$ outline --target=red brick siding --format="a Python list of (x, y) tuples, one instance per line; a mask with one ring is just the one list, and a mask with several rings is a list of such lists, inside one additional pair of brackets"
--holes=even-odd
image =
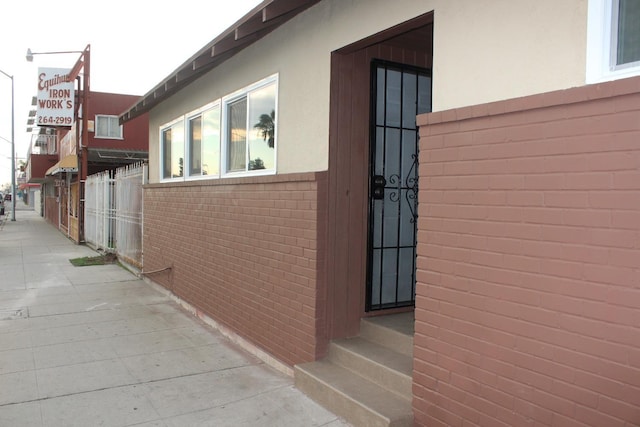
[(420, 192), (414, 382), (414, 410), (416, 425), (443, 426), (640, 426), (640, 77), (421, 116)]
[(326, 207), (326, 173), (311, 173), (280, 176), (202, 181), (177, 184), (152, 184), (144, 188), (144, 270), (149, 271), (172, 267), (171, 271), (153, 274), (149, 277), (215, 320), (228, 327), (288, 365), (314, 360), (324, 344), (317, 339), (324, 334), (324, 312), (317, 308), (326, 300), (323, 277), (319, 276), (324, 262)]

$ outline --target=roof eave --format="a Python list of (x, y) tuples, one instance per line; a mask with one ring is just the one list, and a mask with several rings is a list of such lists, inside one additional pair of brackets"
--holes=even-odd
[(201, 49), (159, 83), (126, 111), (119, 116), (121, 124), (137, 117), (149, 111), (155, 106), (183, 88), (196, 79), (227, 60), (245, 48), (254, 43), (292, 18), (321, 0), (265, 0), (224, 31)]

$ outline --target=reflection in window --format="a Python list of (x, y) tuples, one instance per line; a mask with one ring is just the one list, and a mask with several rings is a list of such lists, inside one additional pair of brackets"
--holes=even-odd
[(266, 84), (247, 91), (246, 95), (235, 99), (226, 104), (227, 112), (227, 172), (235, 172), (251, 170), (275, 170), (276, 122), (276, 85), (273, 81)]
[(162, 147), (162, 179), (178, 178), (184, 176), (184, 124), (180, 122), (162, 130), (162, 139), (161, 143)]
[(172, 132), (170, 127), (169, 129), (165, 129), (162, 133), (162, 142), (161, 140), (162, 148), (163, 165), (163, 169), (162, 178), (170, 178), (171, 174), (171, 136)]
[(189, 176), (193, 177), (219, 175), (220, 125), (220, 106), (216, 105), (193, 117), (188, 120), (189, 125), (188, 142), (187, 147), (189, 155), (188, 160)]
[(200, 175), (202, 171), (202, 118), (199, 116), (189, 121), (189, 175)]
[(228, 148), (227, 171), (231, 172), (245, 170), (246, 166), (246, 129), (247, 123), (246, 119), (247, 109), (247, 99), (243, 98), (227, 105), (228, 118)]
[(203, 113), (203, 123), (202, 152), (202, 175), (213, 175), (217, 176), (219, 173), (220, 153), (220, 107), (217, 106)]
[(274, 83), (254, 91), (249, 94), (249, 124), (251, 128), (249, 135), (249, 170), (268, 169), (273, 169), (275, 165), (275, 115), (276, 87)]
[(227, 99), (217, 100), (191, 114), (162, 127), (160, 133), (160, 174), (162, 180), (219, 177), (225, 173), (239, 173), (251, 171), (266, 171), (275, 172), (276, 160), (277, 77), (275, 75), (236, 92)]

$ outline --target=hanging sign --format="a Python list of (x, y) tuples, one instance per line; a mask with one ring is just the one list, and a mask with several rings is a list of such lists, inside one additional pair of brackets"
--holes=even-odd
[(51, 68), (38, 68), (37, 116), (37, 125), (43, 127), (69, 127), (73, 124), (75, 95), (74, 80), (70, 78), (69, 69)]

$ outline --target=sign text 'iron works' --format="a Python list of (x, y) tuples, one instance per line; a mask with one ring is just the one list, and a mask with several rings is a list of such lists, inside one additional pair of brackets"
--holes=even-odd
[(37, 125), (43, 127), (69, 127), (73, 124), (74, 116), (75, 91), (74, 82), (69, 75), (70, 69), (50, 68), (38, 68), (38, 75), (37, 116)]

